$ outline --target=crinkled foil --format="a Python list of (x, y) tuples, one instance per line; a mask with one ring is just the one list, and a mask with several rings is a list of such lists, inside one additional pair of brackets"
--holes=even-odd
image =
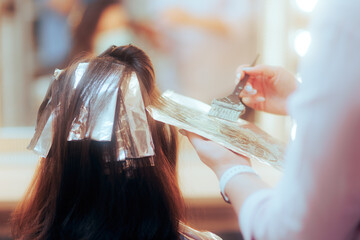
[(33, 137), (29, 146), (28, 145), (28, 149), (32, 150), (37, 154), (45, 158), (47, 155), (50, 149), (52, 141), (52, 124), (55, 113), (54, 115), (54, 111), (53, 113), (51, 113), (46, 123), (41, 130), (38, 127)]
[[(113, 131), (114, 129), (117, 142), (118, 160), (130, 159), (154, 156), (154, 148), (139, 83), (136, 73), (132, 73), (130, 77), (123, 80), (120, 86), (121, 103), (117, 106), (117, 99), (119, 92), (119, 83), (124, 66), (117, 64), (113, 64), (117, 74), (110, 74), (102, 82), (100, 89), (98, 89), (95, 96), (91, 96), (83, 99), (83, 103), (79, 114), (74, 119), (67, 140), (72, 141), (87, 139), (91, 139), (97, 141), (111, 141)], [(47, 156), (51, 146), (53, 134), (52, 132), (53, 124), (53, 120), (56, 116), (57, 110), (51, 108), (50, 102), (45, 108), (42, 114), (39, 118), (34, 136), (28, 148), (43, 157)], [(75, 71), (72, 82), (74, 91), (81, 81), (86, 81), (83, 78), (89, 65), (88, 63), (80, 63)], [(119, 108), (119, 119), (115, 119), (115, 113), (117, 107)], [(57, 69), (54, 75), (56, 81), (60, 73)], [(51, 101), (51, 90), (49, 89), (47, 96)]]
[(52, 109), (51, 104), (53, 87), (53, 82), (56, 81), (62, 72), (62, 70), (56, 69), (52, 80), (47, 91), (44, 101), (48, 100), (47, 104), (44, 108), (41, 114), (37, 118), (37, 122), (34, 135), (30, 143), (26, 149), (33, 150), (37, 154), (43, 158), (47, 157), (49, 151), (51, 147), (53, 135), (52, 126), (53, 128), (53, 120), (56, 114), (56, 110)]
[[(96, 92), (96, 96), (92, 96), (88, 98), (85, 98), (79, 114), (73, 121), (71, 129), (67, 140), (72, 141), (86, 139), (90, 139), (98, 141), (111, 141), (116, 108), (116, 103), (118, 92), (118, 84), (120, 77), (118, 74), (110, 74), (103, 82), (100, 89)], [(88, 67), (89, 63), (80, 63), (75, 71), (73, 85), (74, 90), (82, 80), (84, 81), (83, 77)], [(123, 66), (114, 64), (114, 68), (119, 68), (118, 72), (122, 72)], [(102, 104), (106, 98), (107, 103), (106, 105)], [(91, 112), (88, 110), (91, 109)]]
[(116, 128), (116, 135), (118, 143), (118, 148), (119, 152), (118, 156), (119, 160), (123, 160), (126, 158), (134, 158), (154, 156), (155, 155), (153, 143), (148, 123), (144, 104), (137, 76), (134, 72), (131, 77), (127, 79), (121, 85), (122, 98), (123, 102), (120, 111), (120, 119), (117, 123)]
[(148, 112), (155, 120), (160, 121), (197, 134), (218, 143), (235, 152), (250, 158), (270, 165), (281, 170), (285, 149), (285, 145), (257, 127), (253, 124), (241, 119), (236, 122), (232, 122), (209, 116), (208, 113), (211, 107), (206, 104), (194, 99), (177, 94), (171, 91), (166, 91), (158, 100), (156, 104), (147, 107)]

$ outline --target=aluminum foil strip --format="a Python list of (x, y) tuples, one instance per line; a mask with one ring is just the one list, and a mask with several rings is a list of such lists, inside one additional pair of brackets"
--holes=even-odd
[(278, 169), (282, 169), (285, 150), (285, 145), (268, 134), (253, 124), (244, 120), (240, 119), (236, 122), (232, 122), (209, 116), (208, 113), (211, 107), (204, 103), (194, 99), (177, 94), (171, 91), (166, 91), (158, 100), (156, 104), (147, 107), (148, 112), (155, 120), (160, 121), (197, 134), (218, 143), (235, 152), (250, 158), (272, 166)]
[(130, 78), (126, 79), (121, 85), (122, 99), (123, 103), (120, 109), (120, 119), (117, 123), (116, 130), (116, 138), (117, 136), (119, 154), (118, 155), (118, 160), (123, 160), (126, 158), (134, 158), (154, 156), (155, 155), (153, 142), (148, 124), (147, 117), (139, 83), (136, 73), (132, 73)]
[[(112, 69), (115, 74), (109, 74), (102, 80), (100, 88), (96, 90), (96, 94), (92, 94), (82, 99), (83, 103), (79, 115), (75, 116), (67, 140), (74, 141), (86, 139), (91, 139), (97, 141), (111, 141), (113, 131), (115, 131), (118, 155), (117, 160), (122, 160), (155, 156), (154, 148), (140, 87), (136, 73), (132, 73), (130, 77), (123, 79), (119, 87), (119, 82), (122, 77), (123, 65), (113, 64)], [(46, 157), (50, 149), (53, 135), (52, 133), (53, 121), (57, 114), (57, 109), (51, 109), (51, 89), (51, 84), (46, 97), (50, 99), (41, 116), (38, 116), (39, 119), (34, 136), (28, 148), (34, 151), (42, 157)], [(83, 78), (90, 64), (88, 63), (80, 63), (76, 69), (71, 80), (74, 92), (81, 82), (87, 80)], [(56, 69), (54, 76), (56, 82), (61, 72)], [(120, 90), (121, 97), (120, 106), (117, 105), (117, 99)], [(118, 106), (119, 110), (119, 119), (115, 119), (115, 113)]]
[[(118, 92), (118, 86), (121, 75), (117, 74), (109, 74), (102, 82), (100, 88), (95, 90), (94, 94), (84, 97), (82, 106), (79, 115), (74, 118), (70, 132), (67, 141), (73, 141), (85, 139), (90, 139), (98, 141), (111, 141), (116, 108), (116, 103)], [(87, 81), (83, 77), (90, 63), (80, 63), (75, 71), (74, 77), (74, 81), (72, 81), (73, 89), (75, 90), (80, 82), (81, 81)], [(113, 68), (115, 68), (117, 73), (122, 73), (123, 66), (117, 64), (113, 64)], [(107, 101), (106, 105), (102, 104)], [(91, 109), (91, 112), (88, 110)]]

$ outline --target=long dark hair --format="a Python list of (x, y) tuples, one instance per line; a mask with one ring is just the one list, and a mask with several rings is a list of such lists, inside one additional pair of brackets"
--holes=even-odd
[[(69, 83), (78, 63), (71, 64), (60, 76), (55, 87), (58, 93), (51, 96), (52, 101), (56, 104), (61, 103), (59, 111), (53, 125), (53, 137), (51, 149), (47, 157), (42, 159), (26, 195), (13, 214), (13, 235), (15, 239), (175, 239), (179, 239), (178, 222), (183, 220), (184, 204), (179, 189), (176, 176), (177, 140), (176, 132), (174, 128), (155, 121), (148, 117), (149, 124), (155, 148), (154, 166), (150, 166), (148, 157), (132, 160), (133, 164), (127, 164), (116, 160), (116, 146), (114, 135), (111, 142), (99, 142), (87, 139), (78, 141), (67, 141), (73, 118), (80, 110), (81, 105), (79, 99), (95, 92), (88, 90), (92, 85), (101, 79), (107, 73), (109, 64), (116, 63), (124, 65), (123, 77), (132, 72), (137, 74), (142, 92), (145, 106), (149, 105), (159, 96), (159, 92), (155, 84), (153, 68), (149, 59), (143, 51), (130, 45), (121, 47), (112, 47), (103, 54), (95, 58), (82, 60), (90, 63), (87, 72), (85, 84), (78, 86), (75, 94), (69, 95)], [(46, 98), (39, 110), (39, 116), (50, 99)], [(91, 64), (96, 62), (102, 66), (94, 71)]]

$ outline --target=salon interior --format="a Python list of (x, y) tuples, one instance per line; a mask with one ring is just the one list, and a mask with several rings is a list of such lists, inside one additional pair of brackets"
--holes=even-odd
[[(74, 56), (84, 51), (99, 54), (111, 45), (123, 45), (132, 44), (144, 50), (150, 57), (154, 66), (158, 85), (161, 91), (170, 90), (201, 101), (210, 104), (213, 99), (225, 96), (232, 92), (236, 75), (235, 70), (239, 65), (251, 63), (257, 54), (261, 54), (257, 64), (266, 64), (283, 66), (296, 74), (298, 61), (305, 53), (311, 41), (311, 35), (307, 30), (310, 14), (316, 4), (316, 0), (199, 0), (118, 0), (106, 7), (89, 10), (95, 2), (107, 2), (103, 0), (0, 0), (0, 219), (0, 240), (11, 239), (11, 231), (9, 222), (10, 214), (27, 189), (40, 158), (27, 148), (34, 131), (38, 108), (46, 92), (55, 68), (65, 68)], [(179, 134), (180, 142), (178, 172), (180, 187), (187, 206), (187, 215), (190, 225), (201, 230), (207, 230), (217, 234), (224, 239), (241, 239), (236, 216), (230, 205), (224, 202), (219, 192), (219, 185), (215, 174), (202, 163), (186, 138)], [(253, 123), (272, 136), (285, 144), (296, 135), (296, 127), (289, 117), (284, 117), (247, 110), (243, 118)], [(261, 162), (253, 161), (253, 165), (262, 178), (272, 185), (276, 183), (281, 176), (281, 171)], [(81, 33), (78, 27), (82, 23)], [(82, 45), (89, 45), (85, 49)]]

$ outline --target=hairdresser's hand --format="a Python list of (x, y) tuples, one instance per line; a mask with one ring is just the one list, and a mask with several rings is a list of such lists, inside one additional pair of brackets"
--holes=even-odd
[(280, 115), (287, 115), (287, 108), (286, 108), (288, 96), (296, 90), (297, 86), (297, 81), (294, 75), (283, 68), (265, 65), (258, 65), (254, 67), (249, 67), (245, 65), (240, 65), (237, 70), (237, 81), (244, 79), (245, 73), (249, 75), (249, 79), (245, 87), (244, 91), (242, 91), (240, 95), (244, 104), (254, 109)]
[(224, 171), (225, 171), (232, 166), (237, 165), (245, 165), (250, 166), (250, 162), (248, 158), (235, 153), (232, 151), (214, 142), (204, 138), (198, 135), (184, 130), (180, 130), (180, 133), (188, 137), (189, 140), (197, 152), (202, 162), (203, 162), (214, 171), (218, 178), (222, 175)]

